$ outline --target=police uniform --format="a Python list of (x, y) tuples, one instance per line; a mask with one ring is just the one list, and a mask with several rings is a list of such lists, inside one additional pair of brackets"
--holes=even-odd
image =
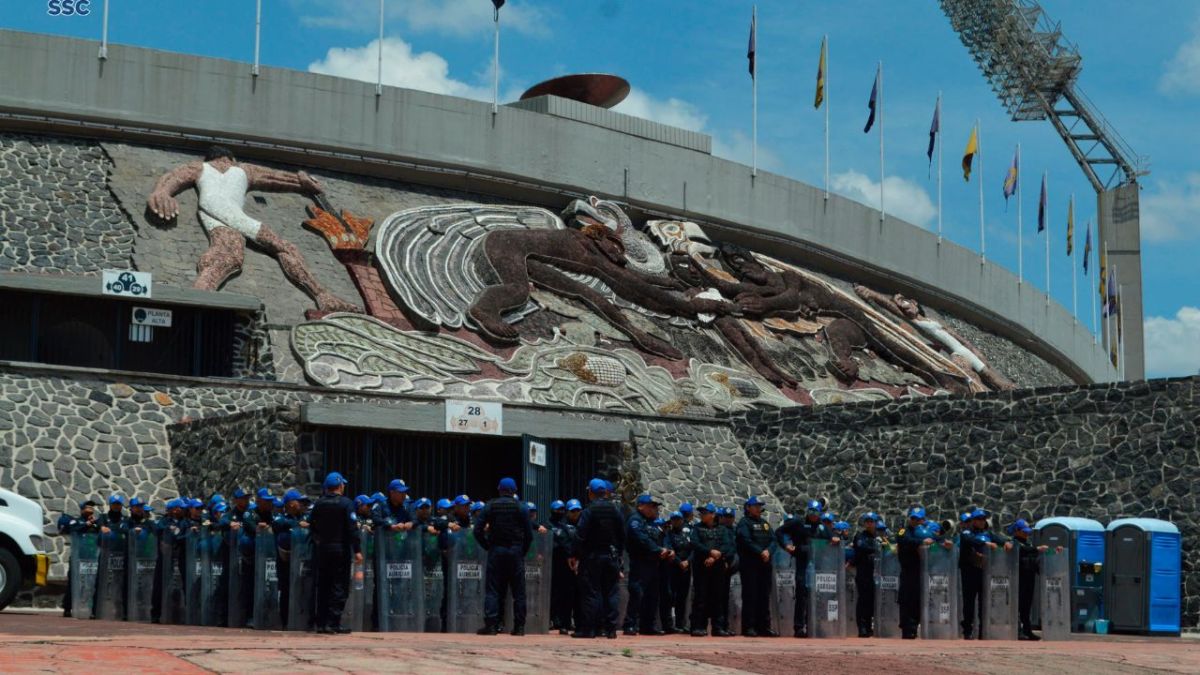
[[(857, 599), (855, 613), (859, 638), (873, 636), (873, 622), (875, 610), (875, 571), (880, 555), (881, 547), (878, 535), (870, 533), (864, 529), (855, 535), (852, 544), (853, 561)], [(873, 513), (867, 515), (873, 518)]]
[[(274, 533), (277, 552), (277, 573), (279, 597), (278, 605), (280, 612), (282, 628), (286, 629), (290, 610), (291, 553), (292, 547), (291, 537), (293, 529), (307, 522), (307, 513), (292, 515), (285, 512), (274, 517), (271, 526)], [(283, 498), (285, 504), (294, 500), (307, 500), (295, 490), (289, 490)]]
[[(742, 634), (746, 636), (775, 636), (770, 619), (770, 593), (773, 570), (770, 553), (774, 538), (773, 529), (764, 517), (747, 514), (737, 523), (736, 538), (741, 573), (743, 606), (742, 611)], [(746, 506), (760, 502), (753, 496)], [(767, 560), (761, 559), (764, 552), (768, 555)]]
[[(962, 604), (962, 634), (965, 639), (972, 639), (976, 636), (975, 621), (978, 616), (980, 635), (982, 630), (982, 595), (984, 571), (988, 552), (992, 544), (1002, 545), (1008, 540), (1004, 536), (984, 528), (969, 527), (960, 534), (959, 540), (960, 546), (959, 567)], [(990, 514), (980, 509), (971, 514), (972, 522), (977, 518), (985, 518)]]
[[(918, 507), (909, 511), (910, 524), (898, 532), (897, 557), (900, 568), (898, 599), (900, 607), (900, 626), (903, 639), (916, 639), (920, 621), (922, 594), (921, 584), (922, 570), (921, 551), (926, 537), (939, 541), (939, 537), (934, 536), (925, 528), (925, 510)], [(911, 523), (914, 517), (918, 519), (918, 524)]]
[(550, 527), (553, 540), (551, 578), (551, 615), (550, 628), (564, 634), (570, 631), (573, 626), (573, 620), (576, 591), (575, 573), (571, 569), (570, 560), (575, 557), (574, 546), (576, 527), (567, 519), (566, 505), (556, 500), (551, 506)]
[(717, 600), (718, 604), (714, 616), (715, 625), (719, 626), (719, 630), (714, 631), (714, 635), (722, 636), (727, 635), (733, 635), (730, 631), (730, 597), (732, 577), (740, 572), (740, 557), (737, 551), (735, 529), (732, 523), (725, 522), (727, 519), (731, 521), (733, 517), (732, 508), (723, 507), (718, 509), (718, 520), (722, 541), (722, 550), (727, 550), (731, 552), (729, 556), (724, 557), (718, 562), (723, 568), (723, 573), (717, 579), (720, 586)]
[[(164, 577), (174, 578), (174, 570), (178, 570), (180, 581), (186, 578), (186, 571), (184, 556), (186, 545), (186, 533), (192, 522), (187, 518), (186, 505), (187, 500), (182, 497), (167, 502), (168, 513), (155, 522), (158, 547), (154, 579), (152, 585), (152, 596), (151, 619), (153, 624), (161, 621), (164, 596), (174, 593), (175, 589), (164, 587)], [(172, 516), (170, 510), (180, 512)]]
[[(701, 520), (690, 532), (691, 556), (690, 565), (694, 589), (690, 621), (691, 634), (698, 637), (708, 634), (710, 622), (713, 636), (728, 636), (726, 625), (719, 615), (725, 605), (721, 594), (727, 599), (728, 593), (728, 562), (735, 554), (725, 533), (726, 528), (716, 523), (714, 518), (712, 525), (705, 525)], [(701, 507), (702, 512), (715, 512), (716, 507), (710, 504)], [(720, 554), (710, 564), (706, 564), (713, 550)]]
[(687, 601), (691, 583), (691, 555), (692, 551), (691, 534), (691, 527), (683, 523), (682, 517), (677, 521), (673, 512), (666, 535), (668, 544), (675, 554), (674, 559), (667, 562), (670, 593), (670, 623), (664, 618), (663, 630), (688, 633)]
[[(663, 550), (661, 529), (649, 518), (639, 512), (632, 515), (627, 522), (627, 547), (630, 563), (628, 586), (629, 597), (624, 620), (625, 634), (656, 634), (655, 618), (659, 611), (660, 570)], [(639, 506), (647, 504), (658, 504), (648, 495), (640, 495), (637, 501)]]
[(791, 554), (795, 562), (796, 595), (793, 613), (793, 632), (795, 637), (807, 637), (809, 602), (809, 591), (807, 577), (807, 569), (811, 554), (811, 540), (816, 539), (831, 539), (831, 533), (820, 521), (821, 503), (813, 499), (807, 505), (805, 516), (789, 516), (776, 532), (776, 541), (781, 547), (795, 546), (794, 550)]
[(619, 590), (618, 582), (621, 570), (626, 538), (624, 521), (617, 506), (606, 497), (607, 493), (604, 480), (594, 478), (589, 484), (589, 491), (595, 496), (583, 512), (576, 528), (582, 598), (581, 611), (573, 637), (589, 638), (602, 634), (615, 638), (618, 618)]
[[(87, 508), (95, 508), (95, 503), (89, 500), (80, 504), (81, 516), (74, 517), (64, 514), (58, 519), (57, 524), (59, 534), (69, 537), (75, 533), (98, 532), (98, 525), (94, 515), (91, 519), (82, 518), (82, 511)], [(64, 595), (62, 606), (65, 616), (71, 616), (72, 606), (73, 571), (68, 564), (67, 591)]]
[(1021, 639), (1036, 640), (1040, 638), (1034, 634), (1032, 629), (1031, 612), (1037, 577), (1041, 572), (1041, 553), (1038, 546), (1027, 536), (1033, 531), (1023, 519), (1015, 523), (1014, 530), (1022, 530), (1026, 535), (1025, 540), (1014, 536), (1013, 541), (1019, 552), (1018, 600), (1019, 634)]
[(315, 617), (318, 632), (349, 633), (349, 629), (341, 625), (342, 614), (348, 597), (352, 557), (361, 553), (354, 502), (342, 494), (331, 492), (347, 483), (340, 473), (333, 472), (324, 479), (323, 486), (326, 492), (314, 505), (309, 515), (310, 528), (313, 544), (313, 554), (316, 565), (315, 602), (316, 608)]
[(533, 540), (533, 529), (526, 507), (513, 496), (516, 488), (515, 481), (507, 478), (501, 481), (498, 487), (502, 495), (487, 502), (474, 526), (475, 539), (488, 551), (486, 570), (484, 609), (485, 626), (479, 630), (480, 634), (495, 634), (499, 630), (501, 603), (511, 588), (513, 602), (513, 635), (523, 635), (526, 618), (525, 574), (524, 561)]

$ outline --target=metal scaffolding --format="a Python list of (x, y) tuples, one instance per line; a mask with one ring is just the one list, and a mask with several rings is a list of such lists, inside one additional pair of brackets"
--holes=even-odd
[(1098, 193), (1119, 184), (1137, 182), (1138, 177), (1148, 173), (1144, 162), (1115, 131), (1075, 84), (1083, 64), (1076, 47), (1063, 37), (1060, 24), (1049, 19), (1036, 0), (939, 0), (942, 9), (1014, 121), (1049, 119)]

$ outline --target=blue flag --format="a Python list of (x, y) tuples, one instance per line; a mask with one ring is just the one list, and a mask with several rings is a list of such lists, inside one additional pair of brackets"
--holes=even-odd
[(864, 128), (864, 133), (869, 132), (873, 126), (876, 118), (876, 109), (879, 80), (879, 75), (877, 70), (877, 74), (873, 84), (868, 104), (869, 110), (869, 116)]

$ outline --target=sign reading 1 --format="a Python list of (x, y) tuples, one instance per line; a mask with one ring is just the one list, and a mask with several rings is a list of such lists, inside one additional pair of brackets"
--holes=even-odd
[(446, 431), (452, 433), (463, 433), (497, 435), (502, 434), (503, 412), (503, 405), (498, 402), (486, 402), (451, 400), (445, 400), (446, 420)]

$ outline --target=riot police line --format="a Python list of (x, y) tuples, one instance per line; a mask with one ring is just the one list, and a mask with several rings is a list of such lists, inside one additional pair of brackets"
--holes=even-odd
[[(699, 527), (735, 546), (710, 564), (708, 551), (691, 551), (690, 596), (679, 606), (630, 622), (629, 593), (647, 553), (632, 546), (622, 552), (619, 611), (627, 633), (686, 632), (719, 635), (772, 635), (789, 632), (813, 638), (900, 637), (1017, 639), (1020, 549), (987, 527), (972, 534), (970, 523), (988, 519), (982, 510), (963, 514), (961, 532), (952, 536), (915, 507), (894, 537), (875, 513), (864, 514), (854, 537), (817, 502), (773, 528), (753, 512), (763, 503), (754, 496), (744, 504), (746, 515), (735, 526), (733, 510), (701, 505)], [(108, 515), (63, 529), (71, 537), (70, 604), (75, 617), (193, 625), (312, 630), (317, 575), (302, 495), (293, 490), (271, 504), (285, 511), (268, 522), (244, 516), (236, 528), (222, 505), (182, 499), (170, 501), (166, 518), (112, 522), (113, 497)], [(351, 631), (483, 632), (488, 552), (472, 527), (435, 526), (418, 519), (414, 527), (379, 516), (374, 499), (360, 520), (358, 536), (363, 559), (353, 564), (344, 620)], [(574, 614), (577, 632), (586, 567), (578, 565), (580, 553), (570, 549), (566, 566), (556, 561), (556, 546), (563, 542), (562, 514), (587, 510), (576, 500), (555, 503), (550, 528), (538, 526), (524, 562), (528, 631), (537, 634), (556, 628), (566, 634)], [(1037, 551), (1039, 612), (1044, 637), (1063, 640), (1070, 635), (1070, 570), (1065, 554), (1045, 547)], [(661, 529), (649, 536), (669, 546), (669, 530), (680, 527), (681, 511), (666, 519), (641, 518)], [(555, 575), (568, 576), (568, 612), (551, 607)], [(748, 565), (755, 523), (762, 522), (762, 559)], [(661, 555), (663, 589), (679, 563)], [(658, 503), (646, 494), (636, 501), (646, 514), (656, 513)], [(766, 608), (750, 609), (745, 605), (756, 602), (750, 585), (764, 594)], [(977, 600), (979, 622), (963, 616)], [(423, 498), (410, 503), (419, 514), (430, 507)], [(590, 507), (605, 500), (605, 491), (593, 491)], [(624, 525), (632, 543), (634, 523), (637, 512)], [(511, 598), (499, 621), (512, 617)]]

